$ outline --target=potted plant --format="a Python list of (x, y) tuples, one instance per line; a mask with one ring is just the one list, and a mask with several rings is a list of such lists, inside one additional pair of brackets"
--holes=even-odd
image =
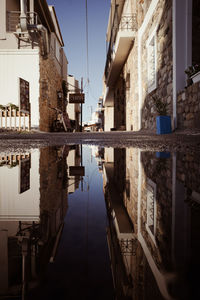
[(153, 101), (158, 115), (156, 118), (156, 133), (159, 134), (168, 134), (172, 132), (171, 127), (171, 116), (168, 115), (168, 111), (167, 106), (168, 106), (167, 102), (163, 102), (161, 99), (156, 96), (152, 96)]
[(185, 71), (186, 75), (187, 73), (188, 79), (188, 84), (190, 85), (191, 83), (195, 83), (199, 81), (200, 81), (200, 66), (199, 64), (195, 64), (193, 65), (188, 67)]

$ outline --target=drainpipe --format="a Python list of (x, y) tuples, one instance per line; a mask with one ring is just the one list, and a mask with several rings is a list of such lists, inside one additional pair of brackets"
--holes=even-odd
[(27, 28), (29, 30), (27, 31), (32, 30), (36, 30), (40, 32), (41, 32), (42, 36), (42, 38), (44, 42), (45, 53), (43, 54), (48, 54), (50, 52), (49, 45), (48, 32), (46, 28), (46, 27), (41, 24), (33, 25), (35, 24), (29, 24)]
[(27, 10), (27, 4), (26, 0), (20, 0), (20, 7), (21, 11), (20, 16), (20, 21), (21, 31), (23, 32), (27, 32), (27, 18), (26, 14)]
[(41, 30), (42, 35), (45, 45), (46, 53), (44, 54), (48, 54), (49, 52), (49, 48), (48, 33), (46, 27), (42, 26), (44, 25), (39, 24), (38, 26), (37, 24), (37, 28), (40, 32)]

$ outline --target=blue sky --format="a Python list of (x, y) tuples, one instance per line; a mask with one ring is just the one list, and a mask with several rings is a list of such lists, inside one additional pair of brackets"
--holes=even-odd
[(85, 103), (83, 106), (83, 121), (88, 121), (91, 117), (91, 111), (95, 111), (99, 97), (102, 95), (102, 80), (106, 57), (106, 33), (110, 4), (110, 0), (87, 0), (88, 10), (88, 19), (89, 61), (89, 87), (87, 84), (87, 74), (86, 29), (86, 0), (47, 0), (49, 5), (54, 5), (60, 26), (65, 46), (65, 52), (69, 62), (68, 67), (68, 73), (72, 75), (81, 82), (81, 77), (83, 77), (83, 84), (85, 95)]

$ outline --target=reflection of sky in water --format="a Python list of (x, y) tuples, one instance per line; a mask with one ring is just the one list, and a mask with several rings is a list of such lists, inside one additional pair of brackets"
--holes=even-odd
[[(72, 297), (74, 299), (81, 297), (87, 297), (84, 299), (104, 299), (109, 296), (112, 300), (112, 282), (106, 237), (106, 212), (102, 184), (102, 175), (99, 173), (96, 161), (91, 152), (91, 148), (87, 147), (83, 147), (83, 165), (85, 168), (85, 175), (82, 182), (79, 183), (79, 188), (73, 194), (69, 195), (68, 202), (69, 207), (65, 219), (65, 223), (62, 236), (55, 263), (51, 268), (53, 271), (52, 283), (62, 269), (64, 282), (58, 284), (65, 290), (64, 295)], [(55, 290), (55, 287), (51, 289)]]
[[(119, 149), (82, 146), (82, 164), (85, 174), (82, 179), (80, 175), (72, 173), (81, 171), (81, 146), (66, 146), (35, 150), (20, 159), (14, 155), (6, 164), (1, 153), (0, 182), (0, 258), (2, 271), (0, 278), (0, 295), (10, 295), (12, 290), (21, 291), (21, 280), (23, 273), (25, 277), (24, 293), (29, 286), (28, 299), (76, 299), (80, 298), (91, 299), (113, 299), (113, 281), (118, 299), (128, 299), (148, 294), (149, 299), (197, 299), (198, 287), (195, 283), (199, 262), (200, 241), (199, 236), (200, 188), (199, 179), (200, 161), (199, 156), (193, 153), (145, 152), (135, 148)], [(26, 268), (22, 268), (22, 256), (25, 262)]]

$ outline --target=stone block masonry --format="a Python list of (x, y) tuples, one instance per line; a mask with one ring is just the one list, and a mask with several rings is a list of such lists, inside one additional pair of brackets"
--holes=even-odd
[(39, 102), (40, 118), (40, 122), (39, 126), (41, 131), (50, 132), (53, 121), (56, 119), (56, 111), (50, 108), (51, 107), (57, 108), (62, 110), (63, 102), (62, 104), (62, 99), (58, 101), (57, 95), (57, 91), (62, 91), (62, 78), (60, 74), (58, 72), (55, 65), (54, 60), (50, 55), (47, 59), (40, 57), (40, 98)]
[[(165, 1), (161, 0), (158, 4), (152, 18), (149, 23), (145, 32), (142, 39), (142, 96), (142, 110), (141, 121), (143, 129), (150, 129), (154, 131), (156, 128), (156, 119), (157, 113), (153, 101), (152, 96), (157, 95), (158, 98), (162, 99), (162, 101), (168, 103), (168, 115), (172, 115), (172, 102), (173, 84), (172, 73), (173, 73), (172, 58), (172, 0), (167, 0)], [(147, 78), (148, 68), (147, 57), (148, 55), (146, 42), (155, 28), (157, 25), (156, 36), (156, 63), (157, 67), (156, 74), (156, 85), (155, 89), (148, 93), (148, 82)]]
[(198, 128), (200, 128), (200, 82), (191, 85), (187, 87), (182, 91), (181, 90), (178, 94), (177, 101), (177, 125), (179, 129)]

